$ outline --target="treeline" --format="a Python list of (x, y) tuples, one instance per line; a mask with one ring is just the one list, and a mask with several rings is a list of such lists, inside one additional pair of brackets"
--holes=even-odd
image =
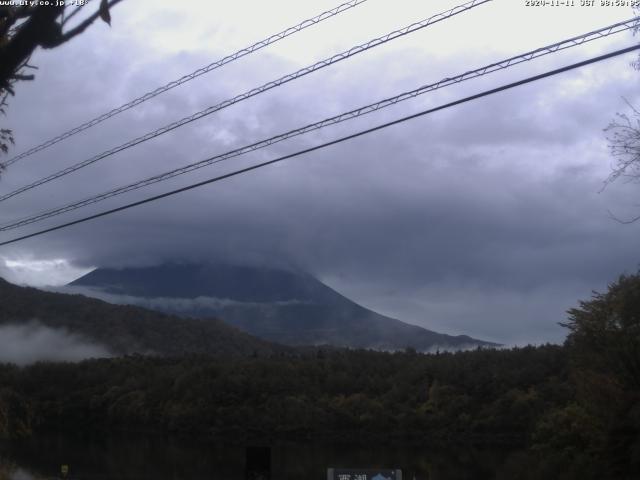
[(11, 435), (24, 435), (39, 429), (134, 429), (185, 433), (242, 440), (246, 437), (328, 437), (345, 439), (399, 438), (422, 442), (438, 442), (479, 437), (523, 441), (541, 414), (571, 398), (573, 393), (567, 382), (566, 355), (560, 346), (548, 346), (504, 351), (479, 351), (453, 354), (421, 355), (411, 352), (391, 354), (368, 351), (318, 351), (315, 355), (227, 360), (199, 357), (167, 359), (137, 356), (87, 361), (77, 364), (42, 363), (22, 368), (4, 365), (0, 370), (0, 416)]
[(422, 355), (412, 351), (389, 353), (366, 351), (318, 350), (229, 359), (200, 356), (168, 358), (135, 356), (87, 361), (77, 364), (41, 363), (26, 367), (0, 365), (0, 434), (17, 437), (44, 430), (64, 431), (131, 430), (185, 434), (243, 442), (253, 439), (268, 440), (287, 438), (359, 442), (408, 441), (428, 445), (448, 445), (457, 443), (500, 444), (529, 452), (512, 467), (517, 478), (632, 478), (640, 468), (640, 277), (622, 277), (604, 294), (598, 294), (569, 313), (567, 324), (570, 333), (565, 345)]
[(249, 355), (254, 352), (264, 354), (287, 352), (290, 348), (259, 339), (213, 318), (201, 319), (177, 317), (129, 305), (116, 305), (80, 295), (69, 295), (42, 291), (32, 288), (13, 285), (0, 278), (0, 325), (23, 325), (34, 321), (50, 328), (67, 330), (107, 349), (115, 355), (123, 355), (141, 352), (173, 356), (189, 353), (228, 357)]

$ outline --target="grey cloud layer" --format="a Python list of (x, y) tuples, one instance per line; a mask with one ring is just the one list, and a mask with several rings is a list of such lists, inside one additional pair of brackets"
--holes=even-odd
[[(607, 217), (607, 209), (625, 213), (638, 197), (638, 189), (620, 184), (597, 194), (607, 173), (608, 159), (602, 128), (622, 105), (621, 95), (636, 98), (626, 70), (628, 58), (442, 112), (392, 129), (139, 209), (20, 244), (3, 251), (4, 255), (32, 254), (44, 258), (67, 258), (81, 266), (115, 266), (177, 260), (233, 259), (298, 265), (382, 312), (447, 333), (466, 333), (503, 342), (561, 340), (564, 310), (595, 288), (600, 290), (620, 272), (634, 272), (638, 265), (637, 242), (639, 225), (621, 226)], [(245, 144), (423, 83), (428, 58), (422, 58), (418, 73), (400, 67), (411, 64), (412, 52), (372, 58), (389, 66), (383, 77), (364, 61), (319, 74), (177, 131), (156, 142), (146, 144), (6, 205), (2, 221), (71, 200)], [(86, 69), (85, 45), (51, 57), (41, 56), (39, 79), (58, 94), (43, 94), (37, 81), (20, 91), (10, 110), (19, 137), (27, 144), (43, 137), (60, 110), (65, 114), (58, 131), (88, 118), (87, 110), (98, 111), (159, 84), (168, 73), (147, 66), (134, 47), (123, 54), (130, 67), (120, 72), (122, 61), (103, 54), (97, 68), (106, 82), (85, 81), (74, 90), (68, 88), (69, 77), (56, 62), (74, 54), (77, 69)], [(269, 53), (263, 59), (196, 82), (55, 148), (50, 154), (23, 161), (2, 178), (3, 190), (81, 159), (190, 112), (294, 68)], [(250, 160), (265, 159), (472, 92), (535, 70), (534, 66), (478, 84), (463, 85), (367, 118), (252, 155)], [(207, 61), (192, 54), (172, 57), (171, 72), (182, 72)], [(200, 171), (172, 184), (176, 186), (211, 176), (232, 166)], [(470, 66), (453, 58), (444, 72), (456, 73)], [(141, 193), (104, 204), (109, 206), (147, 195)], [(497, 59), (477, 56), (473, 67)], [(151, 188), (150, 193), (169, 189), (168, 185)], [(574, 85), (594, 85), (583, 92)], [(35, 111), (47, 117), (34, 122)]]
[(28, 324), (12, 325), (0, 325), (0, 362), (24, 365), (42, 361), (79, 361), (89, 358), (111, 357), (107, 349), (81, 338), (62, 329), (55, 329), (44, 326), (35, 321)]

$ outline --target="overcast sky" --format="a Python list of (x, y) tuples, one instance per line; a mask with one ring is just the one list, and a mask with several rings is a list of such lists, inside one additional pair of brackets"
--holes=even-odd
[[(504, 343), (563, 341), (565, 311), (623, 273), (637, 272), (640, 222), (626, 226), (611, 219), (608, 210), (623, 219), (639, 214), (640, 186), (618, 182), (600, 192), (612, 164), (603, 130), (616, 113), (629, 111), (623, 98), (638, 106), (640, 73), (630, 67), (634, 54), (627, 55), (446, 110), (345, 143), (129, 211), (0, 248), (0, 274), (20, 284), (62, 284), (94, 267), (151, 264), (166, 261), (264, 261), (304, 268), (352, 299), (385, 314), (444, 333), (464, 334)], [(551, 7), (527, 7), (524, 0), (496, 0), (239, 104), (1, 204), (0, 223), (64, 204), (300, 126), (514, 55), (633, 17), (631, 8), (619, 7)], [(126, 0), (112, 10), (112, 28), (101, 22), (59, 49), (38, 52), (31, 61), (39, 67), (34, 82), (20, 84), (3, 122), (16, 132), (15, 154), (161, 85), (338, 4), (338, 0), (246, 2)], [(0, 178), (2, 194), (173, 121), (368, 40), (455, 6), (456, 1), (371, 1), (193, 81), (12, 166)], [(512, 81), (633, 44), (632, 33), (622, 33), (404, 102), (385, 110), (63, 216), (0, 235), (4, 240), (281, 155)]]

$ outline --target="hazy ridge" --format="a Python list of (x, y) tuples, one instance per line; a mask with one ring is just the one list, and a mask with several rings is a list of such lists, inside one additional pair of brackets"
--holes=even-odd
[(113, 269), (98, 269), (71, 283), (70, 287), (81, 288), (80, 292), (117, 303), (133, 304), (181, 316), (199, 318), (216, 317), (255, 336), (271, 341), (293, 346), (308, 345), (330, 345), (340, 347), (398, 350), (410, 347), (425, 352), (440, 349), (452, 350), (497, 345), (464, 335), (454, 336), (436, 332), (382, 315), (357, 304), (306, 273), (260, 266), (166, 264), (154, 267)]

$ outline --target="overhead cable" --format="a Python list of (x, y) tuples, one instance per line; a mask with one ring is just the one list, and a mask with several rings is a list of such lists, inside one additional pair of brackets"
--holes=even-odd
[(46, 141), (0, 164), (5, 167), (58, 143), (74, 135), (92, 127), (114, 116), (124, 112), (153, 98), (165, 92), (254, 52), (307, 28), (359, 5), (368, 0), (351, 0), (332, 9), (319, 14), (251, 45), (199, 69), (156, 89), (126, 103)]
[(513, 66), (552, 53), (582, 44), (586, 42), (622, 31), (634, 28), (640, 23), (640, 16), (625, 22), (621, 22), (607, 27), (511, 57), (452, 77), (448, 77), (437, 82), (425, 85), (413, 90), (319, 121), (221, 154), (122, 186), (82, 200), (43, 212), (0, 226), (0, 232), (17, 228), (103, 201), (109, 198), (158, 183), (183, 174), (242, 155), (309, 132), (365, 115), (429, 92)]
[(42, 230), (6, 241), (0, 242), (0, 246), (4, 246), (47, 233), (55, 231), (132, 208), (226, 179), (286, 160), (306, 154), (387, 128), (417, 118), (445, 109), (539, 80), (614, 57), (640, 49), (640, 45), (634, 45), (616, 51), (533, 76), (495, 88), (407, 116), (318, 145), (289, 154), (190, 185), (111, 209), (76, 220)]
[(152, 139), (228, 107), (304, 76), (368, 50), (446, 19), (492, 0), (473, 0), (469, 2), (410, 25), (369, 41), (363, 44), (353, 47), (348, 50), (284, 76), (210, 107), (153, 131), (66, 168), (9, 193), (0, 196), (0, 201), (6, 200), (21, 193), (67, 175), (115, 154)]

